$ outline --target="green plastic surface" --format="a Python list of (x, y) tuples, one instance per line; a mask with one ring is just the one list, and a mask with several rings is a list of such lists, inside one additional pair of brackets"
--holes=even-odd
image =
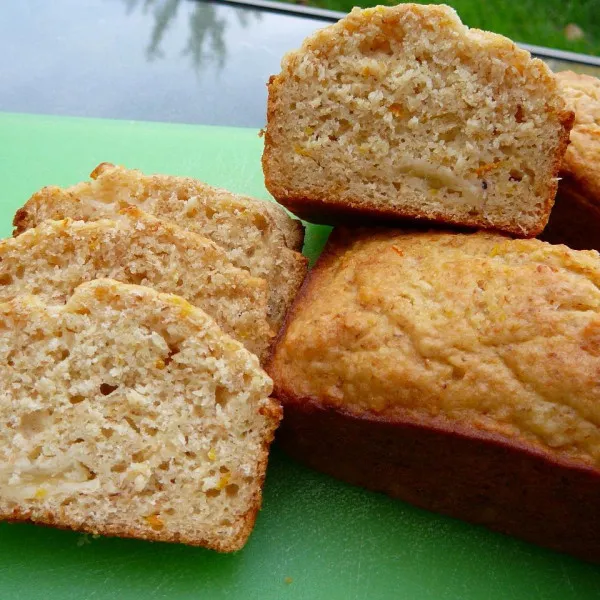
[[(563, 600), (600, 598), (600, 568), (480, 528), (430, 513), (336, 481), (298, 465), (275, 449), (269, 467), (262, 510), (247, 547), (232, 556), (180, 545), (102, 538), (22, 524), (0, 524), (0, 600), (168, 599), (305, 599), (408, 599)], [(111, 161), (147, 171), (195, 176), (214, 184), (267, 199), (259, 160), (263, 144), (254, 130), (0, 114), (1, 234), (10, 235), (12, 214), (35, 190), (47, 184), (69, 185), (83, 179), (101, 161)], [(327, 228), (310, 227), (306, 247), (314, 257), (327, 234)]]

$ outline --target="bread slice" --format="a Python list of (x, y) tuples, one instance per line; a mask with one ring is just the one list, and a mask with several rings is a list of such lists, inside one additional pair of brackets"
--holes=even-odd
[(533, 236), (541, 232), (548, 219), (556, 191), (558, 169), (567, 144), (572, 115), (565, 109), (550, 68), (502, 36), (465, 27), (449, 6), (401, 4), (397, 6), (353, 10), (347, 17), (307, 38), (300, 49), (284, 56), (281, 73), (270, 80), (263, 166), (267, 188), (276, 199), (300, 217), (316, 222), (374, 219), (419, 219), (504, 231), (519, 236)]
[(283, 448), (309, 465), (347, 481), (555, 549), (600, 562), (600, 385), (600, 256), (595, 251), (575, 251), (534, 240), (515, 240), (489, 233), (464, 234), (339, 229), (334, 232), (290, 312), (267, 370), (274, 380), (276, 398), (282, 400), (285, 416), (278, 438)]
[(303, 226), (299, 221), (292, 219), (276, 204), (257, 200), (212, 187), (191, 178), (156, 175), (147, 176), (136, 170), (130, 170), (103, 162), (91, 174), (92, 181), (78, 184), (70, 188), (47, 187), (35, 194), (15, 216), (15, 233), (20, 233), (46, 219), (70, 218), (88, 220), (114, 216), (123, 207), (134, 205), (155, 216), (172, 221), (189, 230), (208, 237), (223, 247), (234, 264), (266, 280), (269, 288), (269, 318), (274, 329), (278, 328), (306, 273), (307, 261), (300, 253), (303, 241)]
[(224, 251), (210, 240), (169, 223), (144, 214), (135, 207), (122, 210), (116, 221), (106, 219), (90, 222), (66, 220), (46, 221), (16, 237), (0, 241), (0, 301), (6, 301), (20, 294), (39, 294), (47, 303), (64, 303), (80, 283), (99, 278), (110, 278), (126, 283), (147, 285), (161, 292), (177, 294), (206, 311), (227, 332), (264, 360), (271, 344), (273, 333), (267, 320), (267, 291), (265, 282), (232, 265)]
[(282, 414), (279, 405), (268, 397), (273, 384), (259, 366), (257, 358), (228, 336), (202, 311), (175, 295), (160, 294), (149, 288), (124, 284), (109, 280), (98, 280), (79, 286), (65, 305), (47, 306), (36, 296), (20, 296), (0, 306), (0, 509), (0, 519), (23, 520), (92, 533), (192, 544), (227, 552), (241, 548), (250, 534), (260, 502), (269, 444)]
[(540, 237), (552, 243), (563, 243), (572, 248), (600, 250), (600, 79), (587, 75), (564, 71), (556, 75), (560, 89), (568, 108), (575, 112), (575, 123), (570, 134), (570, 143), (562, 163), (560, 174), (562, 178), (559, 184), (556, 200), (548, 225)]

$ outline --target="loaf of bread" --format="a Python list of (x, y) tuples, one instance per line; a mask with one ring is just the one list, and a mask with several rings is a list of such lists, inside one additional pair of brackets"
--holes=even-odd
[(542, 234), (541, 238), (553, 243), (563, 243), (574, 249), (593, 249), (600, 250), (600, 79), (590, 76), (567, 71), (556, 74), (559, 86), (568, 108), (575, 113), (575, 123), (570, 133), (570, 143), (562, 163), (560, 174), (562, 178), (559, 184), (556, 200), (548, 225)]
[(280, 406), (269, 397), (273, 383), (260, 368), (256, 357), (223, 332), (206, 313), (174, 295), (160, 294), (147, 287), (122, 284), (111, 280), (98, 280), (79, 286), (66, 305), (46, 306), (37, 296), (20, 296), (0, 307), (0, 519), (22, 520), (92, 533), (199, 545), (226, 552), (241, 548), (250, 534), (260, 502), (269, 444), (282, 414)]
[(284, 56), (281, 73), (270, 80), (263, 168), (267, 188), (276, 199), (300, 217), (316, 222), (336, 223), (369, 219), (416, 219), (505, 231), (518, 236), (530, 237), (539, 234), (545, 226), (555, 197), (558, 169), (566, 147), (572, 116), (558, 93), (555, 78), (546, 65), (502, 36), (465, 27), (449, 6), (402, 4), (395, 6), (353, 10), (347, 17), (307, 38), (300, 49)]
[(278, 438), (285, 449), (311, 466), (345, 480), (438, 511), (591, 560), (600, 561), (600, 358), (600, 257), (595, 251), (576, 251), (535, 240), (515, 240), (488, 233), (461, 234), (335, 229), (322, 257), (311, 272), (286, 321), (267, 370), (275, 382), (275, 396), (283, 403), (285, 418)]
[(121, 211), (116, 220), (103, 219), (89, 222), (65, 220), (59, 221), (46, 221), (16, 237), (0, 240), (0, 303), (21, 294), (39, 294), (46, 303), (65, 303), (80, 283), (99, 278), (110, 278), (126, 283), (147, 285), (160, 292), (175, 293), (204, 310), (229, 334), (237, 339), (262, 359), (266, 357), (273, 335), (267, 319), (267, 286), (263, 279), (251, 276), (248, 272), (232, 265), (224, 251), (210, 240), (169, 223), (144, 214), (134, 207)]
[(255, 276), (266, 279), (269, 289), (269, 318), (274, 329), (278, 328), (306, 273), (306, 260), (300, 253), (303, 241), (303, 225), (298, 221), (290, 218), (280, 206), (214, 188), (194, 179), (161, 175), (147, 176), (138, 171), (103, 163), (91, 173), (92, 181), (81, 183), (66, 189), (50, 186), (34, 194), (17, 213), (14, 220), (16, 235), (44, 220), (69, 218), (89, 220), (105, 217), (112, 218), (123, 207), (134, 205), (152, 215), (175, 222), (180, 226), (209, 238), (221, 246), (235, 265), (248, 270)]

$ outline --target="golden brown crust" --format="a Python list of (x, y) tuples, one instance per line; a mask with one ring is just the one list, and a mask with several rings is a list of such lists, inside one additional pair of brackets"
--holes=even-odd
[(554, 197), (548, 197), (545, 205), (546, 217), (535, 229), (525, 230), (520, 226), (503, 226), (501, 231), (482, 220), (475, 217), (461, 219), (460, 222), (456, 222), (444, 212), (430, 213), (417, 212), (409, 213), (393, 209), (370, 208), (360, 204), (359, 198), (354, 201), (348, 200), (342, 203), (329, 204), (326, 198), (287, 196), (285, 190), (280, 191), (272, 191), (273, 195), (278, 195), (278, 201), (302, 220), (319, 224), (345, 226), (385, 226), (398, 227), (407, 226), (420, 228), (435, 227), (452, 227), (458, 230), (476, 230), (483, 229), (528, 238), (535, 237), (543, 231), (546, 224), (554, 203)]
[[(594, 507), (600, 498), (600, 458), (597, 445), (578, 447), (576, 426), (559, 442), (555, 435), (576, 412), (591, 424), (578, 423), (598, 439), (595, 388), (590, 378), (581, 389), (579, 383), (600, 369), (597, 351), (592, 348), (600, 307), (600, 259), (596, 253), (580, 253), (534, 241), (513, 240), (489, 234), (454, 235), (382, 230), (351, 231), (337, 229), (306, 280), (288, 316), (267, 367), (275, 385), (274, 395), (283, 403), (285, 419), (277, 438), (292, 455), (336, 477), (442, 512), (591, 560), (600, 561), (600, 521), (592, 508), (583, 514), (578, 506)], [(543, 305), (554, 300), (565, 313), (557, 322), (545, 322), (546, 314), (562, 314), (551, 305)], [(502, 400), (498, 393), (514, 376), (519, 383)], [(517, 417), (542, 410), (542, 420)], [(471, 302), (462, 304), (471, 285), (476, 291)], [(564, 330), (558, 321), (578, 323), (571, 331)], [(472, 334), (463, 326), (466, 320), (478, 325)], [(511, 293), (494, 296), (495, 284)], [(503, 352), (497, 380), (494, 362)], [(457, 343), (458, 355), (443, 354)], [(436, 336), (445, 339), (439, 348)]]
[(570, 134), (570, 144), (567, 150), (562, 163), (562, 173), (579, 186), (579, 192), (594, 201), (600, 203), (600, 79), (588, 75), (575, 73), (571, 71), (565, 71), (557, 74), (558, 84), (568, 109), (575, 112), (574, 124)]
[(575, 111), (574, 124), (570, 134), (570, 142), (561, 165), (560, 174), (562, 178), (559, 183), (556, 201), (547, 226), (539, 238), (555, 244), (565, 244), (574, 249), (593, 249), (600, 250), (600, 79), (589, 76), (566, 71), (557, 74), (557, 80), (568, 109)]

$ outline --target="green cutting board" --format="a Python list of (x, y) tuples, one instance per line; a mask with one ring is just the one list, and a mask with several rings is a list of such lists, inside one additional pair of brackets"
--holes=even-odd
[[(270, 461), (262, 510), (247, 547), (232, 556), (180, 545), (102, 538), (22, 524), (0, 524), (0, 600), (168, 599), (289, 600), (414, 599), (559, 600), (600, 598), (600, 568), (473, 526), (420, 510), (389, 498), (340, 483), (293, 462), (275, 448)], [(35, 190), (47, 184), (69, 185), (85, 178), (98, 162), (109, 161), (148, 171), (194, 176), (231, 190), (266, 198), (260, 164), (262, 145), (257, 130), (6, 114), (0, 114), (1, 234), (10, 235), (12, 214)], [(327, 234), (328, 228), (308, 227), (307, 253), (315, 257)]]

